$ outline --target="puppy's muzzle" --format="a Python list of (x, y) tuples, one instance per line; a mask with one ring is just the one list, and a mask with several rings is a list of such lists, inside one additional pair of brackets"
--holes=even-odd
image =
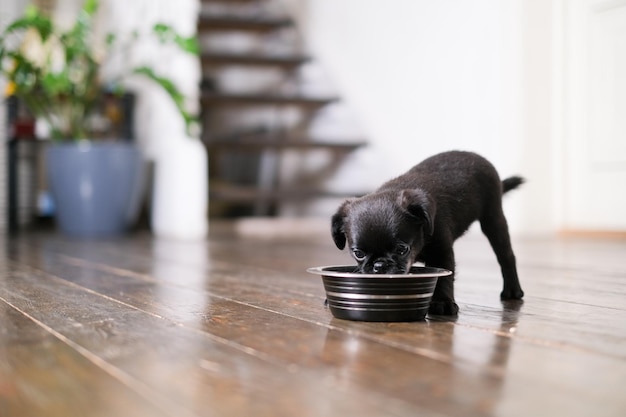
[(362, 273), (385, 274), (406, 274), (411, 265), (406, 267), (400, 264), (391, 259), (380, 258), (371, 263), (367, 265), (362, 266)]
[(372, 266), (372, 272), (378, 274), (382, 274), (387, 272), (389, 268), (389, 264), (387, 261), (381, 260), (376, 260)]

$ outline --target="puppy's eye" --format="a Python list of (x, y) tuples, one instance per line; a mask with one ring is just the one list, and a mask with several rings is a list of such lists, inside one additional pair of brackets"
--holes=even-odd
[(353, 248), (352, 253), (354, 257), (357, 261), (361, 261), (365, 259), (366, 257), (366, 253), (361, 250), (357, 249), (354, 249)]
[(396, 253), (401, 256), (403, 256), (407, 254), (409, 252), (410, 248), (409, 246), (403, 243), (396, 245)]

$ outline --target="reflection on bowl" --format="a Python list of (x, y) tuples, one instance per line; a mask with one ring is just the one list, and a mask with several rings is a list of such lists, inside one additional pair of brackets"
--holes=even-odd
[(451, 275), (451, 271), (438, 268), (413, 266), (407, 274), (362, 274), (354, 272), (355, 266), (325, 266), (310, 268), (306, 271), (313, 274), (321, 275), (325, 289), (329, 307), (334, 317), (349, 320), (390, 322), (401, 321), (419, 321), (425, 319), (438, 277)]

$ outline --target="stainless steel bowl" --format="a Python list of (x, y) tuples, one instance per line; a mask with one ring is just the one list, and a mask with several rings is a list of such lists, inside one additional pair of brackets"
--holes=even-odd
[(407, 274), (363, 274), (355, 272), (355, 266), (321, 266), (307, 269), (309, 273), (321, 275), (326, 293), (329, 308), (334, 317), (342, 319), (365, 321), (392, 322), (401, 321), (417, 321), (424, 320), (428, 311), (429, 304), (438, 278), (450, 275), (451, 271), (438, 268), (413, 266)]

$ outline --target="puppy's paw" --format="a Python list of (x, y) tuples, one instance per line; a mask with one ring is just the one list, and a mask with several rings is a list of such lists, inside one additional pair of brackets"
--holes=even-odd
[(523, 298), (524, 294), (524, 293), (521, 288), (517, 288), (513, 289), (505, 289), (501, 292), (500, 296), (501, 300), (519, 300)]
[(429, 311), (429, 315), (440, 315), (457, 316), (459, 309), (456, 303), (452, 300), (434, 300), (430, 302)]

